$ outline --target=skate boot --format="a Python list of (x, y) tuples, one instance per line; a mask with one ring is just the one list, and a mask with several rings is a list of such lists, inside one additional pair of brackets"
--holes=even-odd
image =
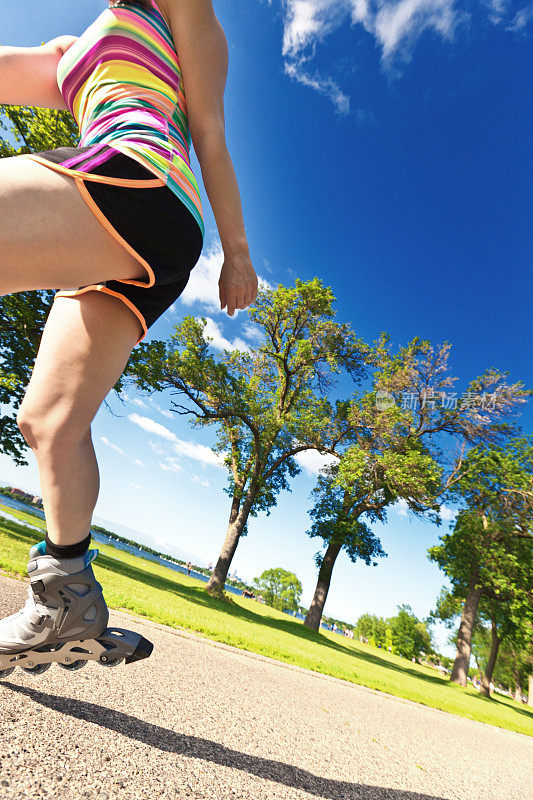
[(98, 555), (98, 550), (90, 550), (85, 555), (74, 558), (57, 558), (47, 554), (45, 541), (30, 548), (28, 599), (23, 609), (0, 621), (0, 679), (7, 677), (17, 665), (27, 673), (35, 675), (43, 674), (53, 662), (68, 670), (80, 670), (90, 659), (104, 666), (116, 666), (125, 660), (127, 664), (147, 657), (152, 653), (153, 645), (137, 633), (117, 628), (108, 628), (109, 613), (102, 592), (102, 588), (95, 578), (91, 564)]

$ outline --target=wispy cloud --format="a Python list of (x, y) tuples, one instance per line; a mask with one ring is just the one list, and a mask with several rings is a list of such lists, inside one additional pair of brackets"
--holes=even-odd
[(173, 442), (178, 440), (175, 434), (161, 424), (145, 416), (134, 413), (128, 415), (128, 419), (133, 423), (137, 425), (146, 431), (149, 432)]
[(133, 463), (136, 465), (143, 467), (147, 466), (140, 460), (141, 459), (137, 459), (139, 458), (135, 459)]
[(195, 474), (194, 474), (190, 476), (192, 481), (199, 483), (202, 486), (206, 488), (210, 487), (210, 482), (205, 478), (203, 478)]
[(518, 33), (524, 32), (528, 23), (533, 22), (533, 4), (531, 4), (523, 8), (516, 12), (508, 24), (507, 29), (508, 30)]
[(175, 416), (174, 415), (170, 410), (162, 408), (154, 399), (150, 398), (150, 401), (153, 408), (154, 408), (161, 414), (167, 418), (171, 419)]
[(344, 93), (336, 81), (329, 77), (321, 76), (316, 70), (312, 75), (307, 73), (303, 68), (301, 60), (292, 62), (286, 61), (284, 65), (285, 73), (290, 77), (296, 80), (303, 85), (307, 86), (324, 95), (333, 102), (337, 112), (342, 115), (348, 114), (350, 110), (350, 99), (348, 95)]
[(136, 490), (142, 490), (142, 486), (131, 482), (130, 481), (129, 486), (130, 486)]
[(146, 410), (150, 408), (149, 407), (147, 403), (140, 398), (136, 397), (131, 400), (132, 403), (138, 407)]
[(167, 457), (166, 462), (159, 462), (159, 466), (162, 470), (166, 471), (181, 472), (183, 471), (183, 467), (178, 463), (176, 459), (172, 459), (171, 457)]
[[(127, 416), (132, 423), (137, 425), (147, 432), (158, 436), (171, 443), (173, 451), (180, 455), (203, 463), (209, 465), (219, 467), (223, 467), (224, 456), (216, 454), (211, 448), (204, 445), (179, 439), (174, 433), (164, 426), (150, 418), (133, 413)], [(157, 446), (150, 442), (150, 446), (160, 454), (165, 455), (164, 451), (157, 450)], [(166, 461), (170, 460), (167, 455)]]
[(401, 516), (408, 517), (408, 506), (406, 500), (400, 499), (390, 506), (391, 511)]
[(205, 336), (212, 339), (211, 346), (218, 350), (238, 350), (246, 352), (250, 352), (250, 347), (242, 338), (238, 337), (231, 341), (225, 337), (222, 332), (222, 326), (209, 317), (206, 318)]
[(100, 439), (105, 445), (122, 455), (126, 455), (124, 451), (118, 446), (110, 441), (107, 437), (101, 435)]
[[(309, 69), (309, 64), (315, 56), (318, 48), (335, 31), (347, 23), (353, 30), (355, 35), (364, 32), (374, 38), (380, 52), (382, 68), (391, 76), (401, 75), (400, 64), (410, 61), (417, 42), (425, 33), (431, 33), (446, 41), (453, 40), (457, 27), (471, 22), (472, 14), (457, 0), (282, 0), (283, 32), (281, 48), (285, 72), (289, 77), (329, 98), (339, 114), (355, 113), (360, 124), (376, 121), (367, 110), (350, 107), (350, 98), (334, 78)], [(479, 0), (469, 8), (482, 14), (494, 25), (504, 25), (507, 31), (521, 32), (533, 18), (533, 6), (529, 4), (518, 11), (514, 11), (512, 0)]]

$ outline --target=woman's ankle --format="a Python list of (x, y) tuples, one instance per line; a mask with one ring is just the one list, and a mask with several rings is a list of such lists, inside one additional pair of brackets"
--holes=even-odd
[(75, 558), (83, 556), (87, 551), (91, 541), (91, 534), (89, 533), (87, 537), (78, 543), (67, 545), (59, 545), (51, 541), (48, 536), (48, 532), (45, 533), (46, 551), (47, 554), (56, 558)]

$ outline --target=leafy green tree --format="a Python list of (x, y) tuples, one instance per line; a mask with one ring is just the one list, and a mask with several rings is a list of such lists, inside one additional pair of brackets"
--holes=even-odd
[(379, 647), (385, 646), (387, 642), (387, 635), (389, 627), (385, 619), (379, 617), (375, 617), (373, 629), (373, 637), (375, 645)]
[(288, 571), (282, 568), (272, 568), (263, 572), (259, 578), (254, 579), (255, 589), (262, 594), (267, 604), (281, 611), (289, 610), (294, 611), (298, 611), (300, 598), (302, 593), (302, 584), (294, 573)]
[[(318, 504), (311, 513), (317, 519), (310, 535), (323, 535), (327, 544), (326, 552), (319, 562), (319, 573), (315, 592), (305, 624), (317, 631), (329, 589), (333, 566), (339, 553), (344, 548), (354, 559), (382, 555), (363, 520), (386, 522), (388, 507), (401, 500), (414, 515), (440, 524), (439, 509), (449, 490), (461, 476), (461, 460), (452, 468), (449, 464), (448, 448), (443, 448), (443, 438), (464, 449), (467, 444), (497, 441), (513, 428), (506, 420), (510, 412), (527, 395), (521, 384), (507, 385), (503, 374), (491, 369), (470, 383), (467, 394), (469, 401), (451, 408), (441, 400), (455, 380), (448, 373), (448, 355), (450, 346), (446, 343), (435, 350), (428, 341), (415, 338), (395, 355), (391, 352), (390, 337), (383, 333), (364, 358), (371, 371), (369, 391), (356, 394), (350, 401), (337, 401), (333, 424), (337, 431), (333, 452), (338, 458), (338, 464), (324, 469), (317, 486)], [(490, 406), (484, 407), (480, 399), (490, 393)], [(329, 507), (336, 504), (340, 510), (340, 516)]]
[(443, 569), (451, 584), (451, 590), (442, 596), (441, 609), (437, 608), (437, 616), (451, 618), (454, 606), (463, 605), (457, 641), (457, 653), (452, 671), (451, 680), (465, 687), (470, 659), (472, 638), (480, 603), (492, 601), (496, 604), (488, 614), (495, 617), (502, 616), (507, 630), (519, 630), (523, 619), (532, 605), (532, 540), (531, 529), (533, 518), (533, 437), (516, 437), (501, 447), (474, 447), (463, 462), (462, 474), (455, 488), (456, 497), (464, 501), (466, 506), (458, 515), (451, 533), (441, 536), (439, 545), (429, 550), (429, 557)]
[[(0, 297), (0, 404), (4, 410), (0, 417), (0, 451), (10, 456), (17, 465), (27, 465), (24, 455), (28, 448), (16, 423), (16, 414), (32, 371), (42, 333), (54, 296), (54, 290), (23, 292)], [(70, 112), (32, 107), (0, 105), (0, 127), (6, 134), (0, 134), (0, 158), (11, 157), (24, 154), (52, 149), (61, 146), (75, 146), (79, 140), (77, 125)]]
[(294, 288), (261, 289), (248, 313), (262, 335), (260, 344), (247, 350), (226, 351), (214, 357), (209, 348), (210, 339), (205, 333), (206, 320), (187, 317), (177, 326), (169, 342), (154, 341), (140, 344), (132, 353), (125, 375), (144, 391), (161, 391), (167, 389), (188, 401), (188, 406), (172, 401), (171, 407), (177, 413), (191, 416), (197, 426), (216, 425), (218, 439), (215, 449), (223, 457), (228, 473), (227, 492), (232, 500), (225, 540), (207, 588), (212, 593), (222, 593), (227, 574), (241, 536), (246, 534), (248, 519), (262, 512), (270, 513), (280, 491), (289, 488), (289, 479), (301, 472), (293, 456), (309, 449), (332, 450), (331, 406), (326, 397), (334, 376), (343, 368), (356, 381), (364, 374), (363, 357), (367, 347), (355, 337), (349, 326), (335, 322), (332, 291), (316, 278), (306, 283), (297, 279)]
[(392, 640), (394, 651), (398, 654), (406, 658), (414, 658), (418, 660), (422, 653), (428, 654), (433, 651), (433, 647), (431, 634), (425, 622), (419, 620), (413, 612), (409, 605), (404, 604), (398, 607), (398, 615), (392, 618), (388, 621), (392, 631)]
[(318, 537), (324, 541), (326, 549), (324, 553), (319, 552), (315, 557), (319, 572), (315, 595), (304, 624), (314, 630), (318, 630), (330, 585), (334, 563), (342, 549), (354, 564), (359, 558), (367, 565), (378, 563), (373, 559), (386, 556), (379, 540), (365, 523), (359, 520), (360, 511), (357, 501), (350, 492), (334, 484), (333, 480), (338, 470), (338, 464), (327, 467), (324, 474), (319, 476), (313, 493), (317, 498), (316, 506), (309, 512), (314, 522), (308, 534), (311, 538)]
[(387, 632), (389, 628), (385, 619), (367, 613), (360, 616), (356, 623), (355, 632), (358, 637), (361, 636), (368, 639), (372, 639), (376, 646), (382, 646), (386, 644), (387, 640)]
[(369, 639), (373, 636), (375, 616), (368, 613), (365, 613), (358, 618), (355, 628), (356, 635)]

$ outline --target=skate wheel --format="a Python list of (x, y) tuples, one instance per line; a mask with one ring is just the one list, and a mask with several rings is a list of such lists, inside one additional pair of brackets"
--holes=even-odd
[(77, 671), (83, 668), (87, 664), (87, 660), (80, 659), (68, 664), (58, 662), (58, 666), (65, 670), (70, 671)]
[(22, 670), (27, 674), (35, 676), (40, 675), (47, 671), (51, 667), (50, 663), (42, 663), (30, 668), (22, 667)]
[(106, 661), (102, 661), (102, 656), (98, 663), (102, 666), (107, 667), (113, 667), (117, 666), (122, 663), (124, 659), (120, 658), (110, 659)]
[(14, 668), (9, 668), (4, 670), (0, 670), (0, 680), (4, 679), (11, 675), (14, 671)]

